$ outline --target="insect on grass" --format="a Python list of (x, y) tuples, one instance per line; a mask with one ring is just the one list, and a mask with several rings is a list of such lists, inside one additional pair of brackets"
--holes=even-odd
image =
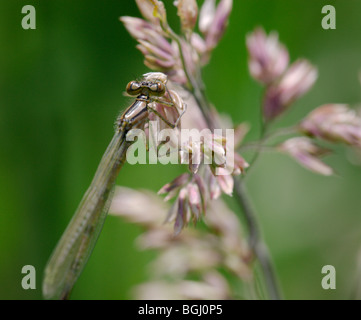
[[(169, 90), (166, 88), (167, 77), (164, 73), (152, 72), (143, 75), (142, 80), (129, 82), (126, 88), (127, 94), (136, 99), (117, 119), (115, 133), (101, 160), (93, 179), (68, 226), (58, 243), (46, 267), (43, 282), (43, 294), (46, 299), (67, 299), (74, 285), (85, 266), (92, 252), (105, 220), (112, 198), (112, 191), (119, 172), (126, 159), (126, 152), (131, 143), (126, 138), (128, 132), (133, 128), (143, 129), (148, 120), (149, 113), (153, 112), (169, 126), (173, 128), (177, 126), (181, 117), (185, 111), (184, 105), (180, 106), (176, 105)], [(178, 119), (172, 123), (153, 107), (154, 103), (177, 109)], [(180, 112), (177, 107), (181, 108)]]

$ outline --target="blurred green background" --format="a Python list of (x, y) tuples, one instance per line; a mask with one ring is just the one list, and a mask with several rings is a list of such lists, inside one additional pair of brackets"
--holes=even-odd
[[(142, 64), (143, 58), (117, 17), (125, 15), (140, 16), (133, 1), (107, 0), (52, 0), (8, 1), (0, 0), (0, 263), (0, 299), (41, 299), (41, 280), (46, 261), (69, 221), (89, 184), (105, 149), (113, 134), (113, 123), (119, 111), (126, 107), (129, 99), (122, 95), (127, 82), (150, 70)], [(338, 176), (326, 178), (308, 172), (286, 157), (278, 154), (267, 154), (262, 157), (248, 182), (249, 190), (259, 215), (266, 241), (272, 254), (286, 299), (346, 299), (350, 297), (355, 281), (356, 263), (361, 244), (361, 169), (345, 160), (349, 153), (345, 148), (337, 148), (337, 153), (325, 160), (338, 171)], [(209, 97), (221, 112), (228, 112), (235, 122), (249, 121), (254, 129), (248, 138), (253, 139), (258, 137), (259, 102), (262, 90), (248, 75), (245, 35), (260, 24), (268, 31), (277, 29), (281, 40), (289, 49), (292, 61), (304, 56), (319, 68), (319, 78), (313, 89), (280, 121), (279, 125), (295, 122), (316, 106), (330, 102), (356, 104), (361, 101), (360, 86), (357, 76), (361, 66), (361, 1), (269, 0), (235, 0), (228, 30), (204, 71), (204, 77)], [(147, 279), (146, 265), (154, 253), (137, 251), (133, 241), (142, 230), (115, 217), (108, 217), (92, 257), (73, 291), (72, 299), (131, 299), (131, 287)], [(149, 188), (155, 191), (181, 172), (182, 168), (175, 166), (137, 166), (125, 165), (118, 179), (118, 184), (138, 188)], [(321, 267), (332, 264), (337, 270), (337, 290), (326, 291), (321, 288)], [(37, 273), (37, 290), (23, 290), (21, 286), (21, 267), (29, 264), (35, 266)], [(321, 8), (327, 4), (335, 5), (337, 30), (323, 30)], [(28, 3), (36, 7), (36, 30), (23, 30), (21, 8)], [(171, 17), (175, 18), (172, 1), (166, 1)]]

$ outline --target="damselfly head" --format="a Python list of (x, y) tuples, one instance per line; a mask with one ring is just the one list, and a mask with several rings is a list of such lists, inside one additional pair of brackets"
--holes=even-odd
[(133, 81), (129, 82), (126, 88), (127, 93), (132, 96), (136, 96), (143, 93), (143, 94), (155, 96), (163, 96), (167, 90), (165, 85), (166, 81), (166, 76), (162, 73), (148, 73), (144, 79), (140, 81)]

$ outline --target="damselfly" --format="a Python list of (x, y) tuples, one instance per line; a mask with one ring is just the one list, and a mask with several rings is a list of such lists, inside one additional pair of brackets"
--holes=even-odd
[(128, 132), (134, 128), (143, 128), (148, 119), (149, 112), (153, 112), (171, 127), (175, 127), (185, 110), (184, 106), (175, 123), (171, 123), (160, 114), (156, 109), (151, 107), (153, 101), (172, 107), (176, 107), (172, 97), (166, 86), (167, 78), (163, 73), (146, 73), (141, 81), (131, 81), (127, 86), (126, 90), (129, 95), (136, 96), (135, 101), (117, 119), (115, 133), (103, 156), (92, 181), (69, 224), (56, 247), (46, 267), (43, 282), (43, 294), (46, 299), (67, 299), (77, 279), (81, 273), (94, 247), (103, 226), (112, 197), (111, 193), (120, 169), (125, 162), (127, 149), (131, 143), (126, 138)]

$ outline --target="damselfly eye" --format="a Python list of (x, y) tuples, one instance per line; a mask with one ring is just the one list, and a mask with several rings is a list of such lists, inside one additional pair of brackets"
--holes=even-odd
[(154, 83), (149, 86), (150, 91), (152, 91), (152, 94), (159, 95), (163, 95), (165, 92), (165, 85), (163, 83), (157, 82), (158, 83)]
[(137, 95), (139, 94), (141, 90), (141, 86), (138, 82), (134, 81), (130, 81), (132, 82), (129, 82), (126, 88), (126, 90), (129, 95)]
[(158, 91), (158, 84), (151, 84), (149, 87), (151, 91), (155, 91), (154, 92)]

